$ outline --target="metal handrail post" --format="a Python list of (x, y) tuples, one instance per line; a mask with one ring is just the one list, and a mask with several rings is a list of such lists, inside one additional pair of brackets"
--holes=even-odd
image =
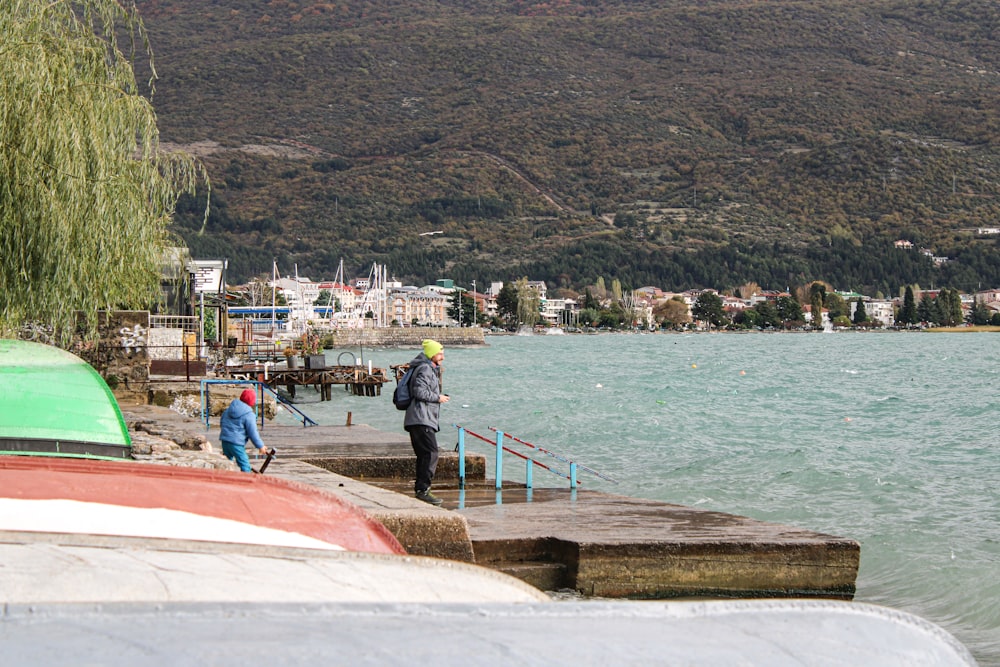
[(534, 460), (530, 457), (526, 459), (526, 474), (525, 476), (526, 480), (525, 484), (527, 489), (531, 489), (533, 485), (532, 477), (534, 464)]
[(200, 384), (201, 404), (201, 413), (205, 424), (205, 428), (209, 429), (209, 417), (207, 403), (208, 398), (207, 393), (207, 385), (203, 380)]
[(570, 463), (570, 489), (577, 489), (577, 463)]
[(465, 451), (465, 429), (459, 426), (458, 431), (458, 454), (459, 460), (458, 465), (459, 485), (459, 489), (465, 489), (466, 470)]
[(495, 466), (496, 470), (495, 477), (495, 488), (498, 490), (502, 489), (502, 463), (503, 441), (504, 433), (498, 430), (496, 433), (496, 449)]

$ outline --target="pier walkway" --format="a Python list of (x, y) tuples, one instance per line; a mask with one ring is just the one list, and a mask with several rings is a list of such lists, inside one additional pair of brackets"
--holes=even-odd
[(227, 367), (225, 370), (227, 379), (261, 381), (273, 389), (284, 388), (292, 398), (296, 397), (296, 387), (313, 387), (319, 392), (321, 401), (332, 401), (332, 386), (341, 385), (355, 395), (368, 396), (380, 396), (382, 387), (389, 379), (384, 368), (369, 368), (359, 365), (349, 365), (321, 366), (313, 368), (289, 368), (281, 366), (266, 367), (251, 364), (237, 367)]
[[(433, 492), (446, 502), (437, 508), (412, 498), (413, 455), (405, 432), (385, 433), (363, 425), (302, 427), (268, 424), (261, 434), (278, 453), (266, 473), (322, 488), (362, 507), (390, 530), (410, 553), (472, 562), (512, 574), (544, 590), (572, 589), (586, 596), (659, 599), (683, 597), (798, 597), (853, 598), (861, 548), (854, 540), (718, 512), (592, 491), (563, 488), (506, 488), (499, 493), (485, 475), (485, 456), (466, 455), (467, 489), (457, 488), (458, 455), (443, 447)], [(202, 423), (160, 407), (128, 407), (153, 419), (173, 421), (173, 427), (197, 429), (217, 444), (217, 423), (206, 433)]]

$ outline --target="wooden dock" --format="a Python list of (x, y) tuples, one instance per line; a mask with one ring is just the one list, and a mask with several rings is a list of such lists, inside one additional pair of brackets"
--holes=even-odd
[(380, 396), (382, 385), (389, 381), (386, 370), (381, 368), (372, 368), (370, 373), (368, 367), (359, 365), (347, 366), (325, 366), (317, 368), (276, 368), (272, 366), (265, 367), (257, 364), (226, 368), (226, 376), (233, 379), (254, 380), (263, 382), (273, 389), (284, 387), (291, 397), (295, 397), (297, 386), (310, 386), (316, 389), (323, 401), (332, 400), (332, 386), (341, 385), (356, 396)]

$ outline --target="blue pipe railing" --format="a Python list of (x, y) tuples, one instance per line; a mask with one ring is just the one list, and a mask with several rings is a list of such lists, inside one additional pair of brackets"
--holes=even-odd
[[(536, 466), (569, 481), (571, 489), (575, 490), (579, 484), (577, 476), (579, 469), (611, 482), (618, 483), (614, 479), (552, 452), (505, 433), (492, 427), (489, 428), (496, 433), (495, 440), (491, 440), (460, 425), (454, 424), (458, 430), (459, 478), (459, 488), (464, 490), (466, 477), (465, 462), (466, 433), (495, 447), (495, 487), (498, 491), (502, 489), (503, 477), (503, 452), (510, 453), (526, 461), (525, 478), (525, 485), (528, 490), (533, 489), (533, 470)], [(569, 474), (564, 473), (509, 447), (504, 444), (505, 437), (513, 441), (557, 459), (569, 465)]]
[[(201, 385), (201, 411), (206, 430), (209, 426), (210, 411), (208, 404), (208, 386), (217, 384), (232, 385), (248, 385), (256, 388), (257, 392), (262, 395), (266, 393), (272, 395), (277, 403), (286, 409), (297, 419), (302, 422), (303, 426), (315, 426), (319, 424), (292, 404), (279, 395), (276, 391), (262, 381), (256, 380), (219, 379), (213, 380), (205, 379), (200, 381)], [(255, 406), (256, 417), (260, 422), (262, 429), (264, 425), (264, 417), (263, 412), (259, 407)]]
[(318, 426), (317, 422), (311, 418), (289, 401), (284, 398), (269, 386), (265, 384), (262, 386), (263, 390), (270, 394), (274, 397), (276, 402), (290, 412), (292, 416), (301, 421), (304, 427), (313, 426)]

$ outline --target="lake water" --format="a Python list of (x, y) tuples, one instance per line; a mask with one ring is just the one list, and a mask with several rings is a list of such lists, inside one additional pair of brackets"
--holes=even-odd
[[(856, 599), (906, 610), (942, 625), (967, 645), (982, 665), (1000, 665), (1000, 453), (996, 426), (1000, 415), (1000, 336), (986, 333), (895, 333), (755, 334), (550, 335), (487, 337), (488, 348), (446, 350), (444, 383), (453, 400), (442, 409), (441, 447), (455, 446), (455, 422), (486, 436), (492, 426), (615, 478), (617, 485), (580, 473), (581, 487), (727, 512), (853, 538), (863, 545)], [(307, 392), (301, 407), (321, 424), (342, 424), (350, 410), (354, 421), (389, 431), (401, 431), (402, 414), (392, 407), (390, 383), (381, 397), (357, 397), (335, 391), (332, 402), (320, 403)], [(381, 367), (408, 362), (418, 350), (353, 349), (352, 354)], [(535, 472), (535, 486), (562, 484), (558, 478)], [(493, 456), (488, 446), (469, 440), (470, 449)], [(511, 463), (504, 471), (515, 479), (524, 466)], [(327, 350), (330, 364), (343, 350)]]

